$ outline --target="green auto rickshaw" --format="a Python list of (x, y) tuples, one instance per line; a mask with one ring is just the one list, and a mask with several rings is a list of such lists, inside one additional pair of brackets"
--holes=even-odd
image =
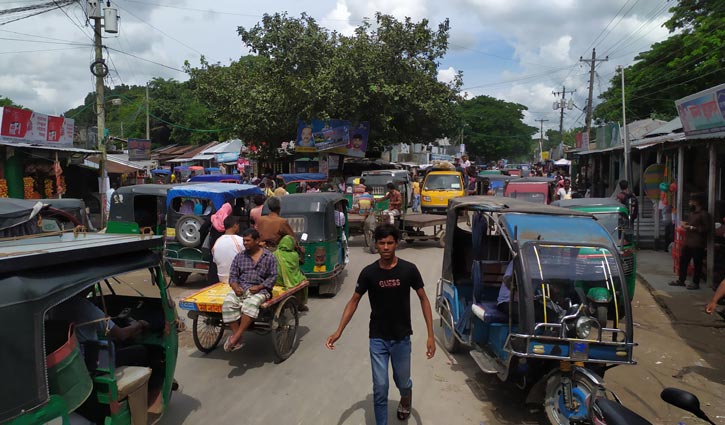
[[(281, 216), (287, 220), (294, 231), (299, 242), (305, 248), (305, 261), (300, 268), (312, 286), (318, 286), (320, 294), (335, 295), (340, 289), (343, 279), (341, 274), (346, 265), (348, 253), (347, 239), (349, 235), (347, 219), (347, 201), (342, 193), (328, 192), (316, 193), (292, 194), (280, 197), (281, 205)], [(269, 213), (266, 205), (263, 214)]]
[(636, 274), (636, 258), (633, 232), (629, 210), (614, 198), (574, 198), (576, 199), (554, 201), (552, 205), (568, 208), (593, 214), (599, 222), (610, 234), (617, 244), (623, 267), (630, 299), (634, 297)]
[[(41, 234), (0, 241), (0, 319), (6, 324), (0, 328), (0, 371), (7, 384), (0, 386), (0, 422), (15, 425), (58, 423), (144, 424), (157, 422), (168, 407), (172, 390), (177, 388), (174, 378), (178, 347), (177, 318), (174, 303), (167, 292), (159, 252), (164, 242), (160, 236), (134, 235), (113, 235), (94, 233), (65, 233), (48, 236)], [(140, 279), (126, 275), (131, 272), (145, 272), (150, 274), (147, 295), (122, 296), (119, 287), (123, 280)], [(96, 314), (76, 316), (76, 312), (89, 309)], [(131, 352), (136, 353), (134, 362), (128, 361)]]
[(158, 235), (164, 235), (166, 227), (166, 197), (169, 190), (182, 184), (139, 184), (141, 185), (124, 186), (115, 190), (111, 197), (109, 215), (106, 233), (127, 234), (152, 233)]

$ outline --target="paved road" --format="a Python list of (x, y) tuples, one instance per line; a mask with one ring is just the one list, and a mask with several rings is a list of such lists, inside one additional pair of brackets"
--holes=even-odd
[[(310, 298), (311, 311), (301, 316), (299, 349), (282, 364), (276, 364), (269, 336), (248, 335), (246, 347), (234, 353), (225, 353), (220, 349), (205, 356), (194, 348), (190, 330), (182, 334), (176, 376), (182, 388), (173, 395), (170, 408), (162, 420), (163, 424), (235, 423), (302, 424), (373, 424), (371, 376), (367, 347), (368, 302), (364, 299), (334, 352), (324, 348), (324, 340), (335, 329), (343, 308), (353, 291), (355, 279), (362, 268), (378, 257), (364, 252), (359, 239), (351, 241), (351, 260), (341, 292), (334, 298)], [(643, 286), (638, 285), (633, 307), (636, 325), (635, 338), (640, 345), (635, 353), (639, 365), (617, 367), (606, 374), (607, 385), (620, 395), (625, 404), (654, 422), (666, 424), (697, 423), (691, 416), (658, 400), (659, 393), (664, 386), (676, 386), (696, 392), (702, 400), (703, 408), (719, 424), (725, 417), (725, 406), (720, 402), (725, 386), (721, 364), (725, 354), (725, 337), (720, 329), (685, 329), (674, 327)], [(482, 374), (467, 354), (448, 355), (439, 344), (435, 359), (425, 360), (425, 327), (417, 300), (412, 296), (414, 409), (409, 424), (501, 424), (544, 423), (541, 412), (522, 404), (523, 395), (516, 390), (499, 382), (496, 377)], [(432, 241), (411, 245), (401, 244), (399, 257), (415, 262), (423, 274), (429, 298), (433, 301), (443, 253)], [(172, 288), (172, 295), (176, 300), (204, 286), (201, 279), (193, 277), (184, 288)], [(390, 423), (397, 423), (394, 412), (399, 396), (392, 385), (390, 396)], [(436, 336), (440, 338), (440, 329), (436, 321)]]

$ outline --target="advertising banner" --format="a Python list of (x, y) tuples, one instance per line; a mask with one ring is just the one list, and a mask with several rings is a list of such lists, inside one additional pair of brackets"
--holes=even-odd
[(215, 158), (218, 163), (235, 162), (239, 157), (239, 153), (237, 152), (226, 152), (224, 153), (219, 153), (215, 154)]
[(2, 107), (0, 114), (0, 139), (6, 141), (51, 146), (72, 146), (73, 142), (74, 124), (74, 120), (63, 117), (50, 116), (29, 110), (10, 107)]
[(368, 142), (369, 122), (353, 123), (349, 120), (332, 120), (312, 120), (311, 122), (301, 121), (298, 124), (297, 136), (295, 150), (302, 153), (309, 152), (327, 152), (356, 157), (364, 157)]
[(683, 127), (684, 132), (688, 136), (700, 134), (708, 134), (712, 133), (725, 132), (725, 83), (717, 86), (686, 97), (675, 102)]
[(151, 150), (151, 141), (144, 139), (128, 139), (128, 152), (130, 161), (143, 161), (150, 160)]
[(596, 145), (597, 149), (600, 149), (614, 147), (620, 145), (622, 142), (620, 136), (620, 131), (618, 123), (608, 123), (602, 126), (596, 128)]

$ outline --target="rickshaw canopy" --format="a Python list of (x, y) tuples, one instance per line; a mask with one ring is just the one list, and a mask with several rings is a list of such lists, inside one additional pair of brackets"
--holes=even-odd
[(166, 207), (169, 209), (174, 198), (183, 197), (209, 199), (212, 203), (217, 211), (224, 203), (234, 199), (251, 196), (264, 193), (259, 187), (253, 185), (229, 183), (201, 183), (191, 185), (177, 186), (170, 189), (167, 194)]
[(241, 184), (241, 175), (237, 174), (206, 174), (204, 175), (198, 175), (191, 178), (189, 182), (212, 182), (233, 181)]
[(167, 169), (153, 169), (155, 170), (151, 170), (152, 174), (161, 175), (170, 175), (171, 173), (171, 171)]
[[(551, 240), (555, 240), (552, 233), (547, 233), (548, 224), (542, 225), (550, 220), (558, 217), (581, 218), (583, 222), (590, 222), (596, 225), (596, 222), (591, 214), (552, 206), (535, 204), (525, 201), (510, 198), (486, 196), (465, 196), (451, 199), (448, 207), (445, 239), (445, 247), (442, 272), (442, 278), (449, 280), (453, 279), (454, 238), (459, 225), (461, 210), (471, 210), (498, 214), (503, 216), (502, 221), (512, 223), (511, 227), (504, 226), (504, 230), (508, 233), (508, 237), (513, 240), (514, 236), (514, 227), (520, 223), (528, 223), (540, 226), (533, 229), (518, 227), (518, 238), (523, 238), (523, 231), (538, 232), (533, 239), (537, 237), (539, 233), (546, 233), (542, 238), (549, 236)], [(580, 240), (585, 237), (568, 220), (569, 224), (565, 230), (574, 234), (579, 234)], [(612, 244), (611, 238), (608, 238), (608, 246)], [(525, 222), (528, 218), (531, 222)]]
[(565, 208), (605, 208), (615, 210), (619, 212), (627, 213), (627, 208), (615, 198), (576, 198), (572, 199), (560, 200), (551, 203), (553, 205)]
[(43, 208), (47, 208), (49, 206), (37, 200), (25, 200), (9, 198), (0, 199), (0, 230), (11, 228), (29, 221), (37, 215)]
[[(292, 194), (280, 197), (281, 205), (281, 216), (288, 219), (297, 234), (307, 233), (309, 242), (331, 240), (336, 238), (336, 227), (334, 217), (335, 205), (342, 201), (346, 206), (348, 202), (343, 194), (334, 192), (321, 192), (317, 193), (308, 193)], [(266, 203), (263, 210), (263, 215), (269, 214), (269, 210)]]
[(280, 174), (276, 176), (283, 181), (285, 185), (292, 182), (313, 181), (327, 181), (328, 179), (327, 175), (323, 173), (295, 173), (291, 174)]
[(0, 352), (0, 373), (9, 384), (0, 387), (0, 423), (44, 404), (50, 398), (47, 383), (43, 325), (45, 313), (54, 306), (101, 280), (118, 274), (159, 265), (159, 256), (151, 250), (163, 247), (162, 237), (142, 237), (135, 235), (114, 235), (89, 233), (78, 237), (68, 234), (0, 242), (0, 320), (9, 326), (0, 327), (0, 338), (3, 348)]

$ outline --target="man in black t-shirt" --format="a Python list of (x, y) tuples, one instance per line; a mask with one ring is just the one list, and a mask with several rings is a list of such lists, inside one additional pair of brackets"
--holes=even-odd
[(401, 400), (397, 410), (397, 418), (404, 421), (410, 416), (412, 399), (412, 382), (410, 378), (411, 352), (410, 336), (412, 332), (410, 313), (410, 289), (414, 290), (419, 298), (427, 329), (426, 355), (428, 359), (433, 357), (436, 349), (433, 335), (431, 306), (423, 287), (423, 281), (419, 271), (414, 264), (397, 257), (395, 253), (400, 237), (398, 228), (390, 224), (382, 224), (375, 229), (374, 238), (380, 259), (364, 268), (360, 274), (355, 291), (345, 308), (338, 329), (325, 341), (328, 349), (335, 349), (335, 344), (352, 318), (363, 295), (367, 292), (371, 307), (371, 312), (369, 328), (371, 366), (373, 374), (374, 408), (377, 425), (387, 425), (388, 377), (388, 363), (392, 364), (393, 374), (395, 383), (400, 392)]

